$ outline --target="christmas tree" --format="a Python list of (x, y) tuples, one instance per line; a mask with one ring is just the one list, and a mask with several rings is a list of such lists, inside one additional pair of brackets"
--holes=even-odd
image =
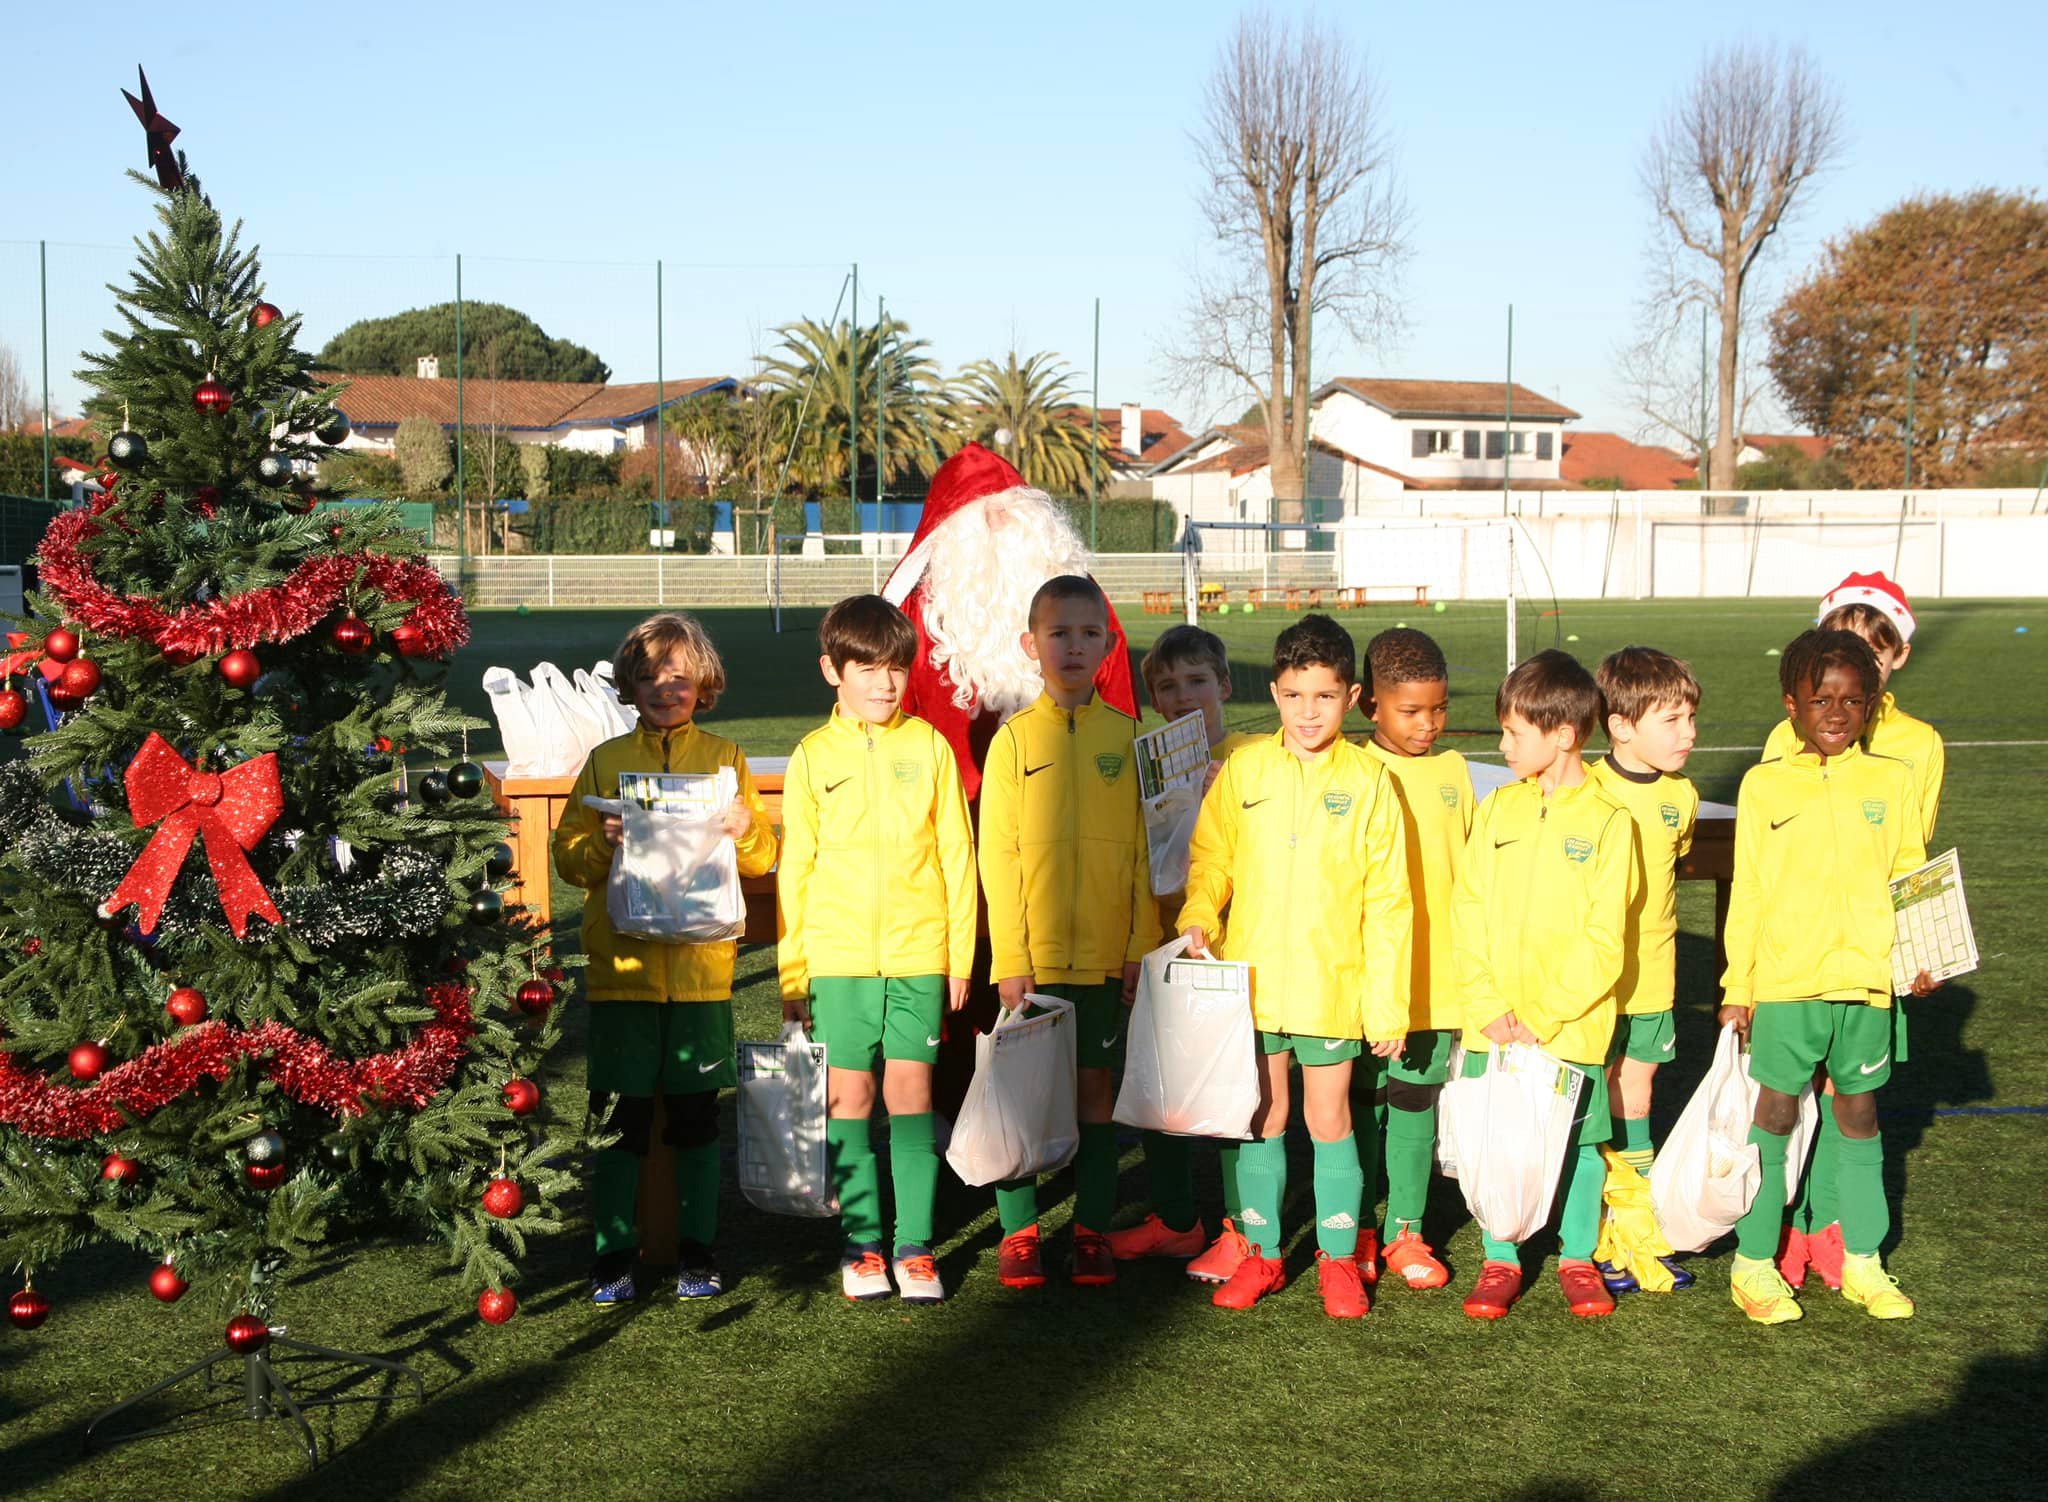
[[(279, 1273), (372, 1231), (421, 1227), (446, 1240), (487, 1320), (503, 1322), (525, 1237), (556, 1229), (565, 1133), (549, 1125), (533, 1075), (560, 1032), (538, 938), (507, 913), (498, 890), (513, 855), (463, 740), (476, 722), (449, 708), (437, 684), (468, 631), (463, 609), (387, 505), (322, 508), (310, 473), (349, 427), (294, 342), (300, 320), (266, 301), (259, 267), (170, 146), (146, 89), (136, 107), (149, 131), (160, 227), (144, 239), (105, 351), (86, 355), (91, 418), (111, 439), (99, 497), (53, 521), (37, 553), (41, 579), (0, 692), (0, 727), (21, 727), (36, 698), (51, 724), (0, 772), (0, 1263), (28, 1274), (9, 1311), (18, 1326), (39, 1325), (51, 1307), (32, 1279), (84, 1244), (115, 1241), (139, 1252), (135, 1282), (168, 1303), (203, 1287), (226, 1309), (266, 1320)], [(407, 785), (405, 754), (466, 759)]]

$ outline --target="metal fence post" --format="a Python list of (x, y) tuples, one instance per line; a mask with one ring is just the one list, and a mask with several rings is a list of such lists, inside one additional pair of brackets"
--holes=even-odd
[(547, 560), (547, 603), (552, 608), (556, 603), (555, 566), (555, 558), (551, 553)]

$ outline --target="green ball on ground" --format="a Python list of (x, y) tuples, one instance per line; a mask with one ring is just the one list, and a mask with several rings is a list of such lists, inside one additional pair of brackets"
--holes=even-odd
[(1576, 634), (1568, 634), (1566, 638), (1567, 642), (1578, 642), (1581, 638)]
[(1775, 657), (1781, 655), (1780, 649), (1774, 648), (1766, 649), (1765, 654), (1768, 657)]
[(1447, 609), (1446, 603), (1442, 601), (1438, 601), (1434, 603), (1432, 608), (1435, 613), (1444, 613)]

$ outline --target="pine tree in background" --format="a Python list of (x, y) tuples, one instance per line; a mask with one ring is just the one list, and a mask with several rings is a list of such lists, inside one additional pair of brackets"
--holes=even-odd
[(487, 1320), (503, 1322), (525, 1237), (556, 1230), (569, 1140), (548, 1121), (532, 1076), (560, 1033), (538, 939), (505, 914), (497, 887), (511, 866), (506, 827), (467, 760), (407, 785), (402, 754), (450, 756), (479, 725), (445, 705), (442, 660), (468, 637), (463, 611), (387, 506), (317, 510), (305, 472), (348, 428), (294, 343), (300, 320), (266, 302), (256, 257), (223, 222), (180, 156), (172, 187), (154, 185), (161, 223), (117, 297), (124, 328), (87, 359), (95, 425), (112, 435), (104, 496), (55, 520), (37, 554), (42, 576), (0, 700), (0, 726), (21, 724), (27, 682), (56, 718), (0, 775), (0, 1224), (0, 1265), (30, 1274), (9, 1312), (20, 1326), (39, 1324), (51, 1307), (32, 1279), (87, 1243), (117, 1242), (137, 1251), (136, 1284), (169, 1303), (202, 1286), (225, 1308), (268, 1318), (279, 1273), (367, 1234), (408, 1226), (445, 1238)]

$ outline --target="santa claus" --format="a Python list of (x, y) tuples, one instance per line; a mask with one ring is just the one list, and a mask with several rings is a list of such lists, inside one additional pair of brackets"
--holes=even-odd
[[(1013, 465), (980, 445), (969, 443), (936, 471), (910, 548), (887, 580), (883, 594), (910, 615), (920, 638), (904, 708), (936, 726), (951, 744), (970, 800), (978, 795), (982, 761), (995, 730), (1005, 719), (1032, 703), (1043, 690), (1039, 669), (1022, 648), (1030, 601), (1041, 584), (1058, 575), (1088, 573), (1088, 548), (1049, 495), (1028, 486)], [(1101, 700), (1135, 717), (1137, 712), (1124, 634), (1112, 608), (1109, 619), (1112, 642), (1095, 682)]]

